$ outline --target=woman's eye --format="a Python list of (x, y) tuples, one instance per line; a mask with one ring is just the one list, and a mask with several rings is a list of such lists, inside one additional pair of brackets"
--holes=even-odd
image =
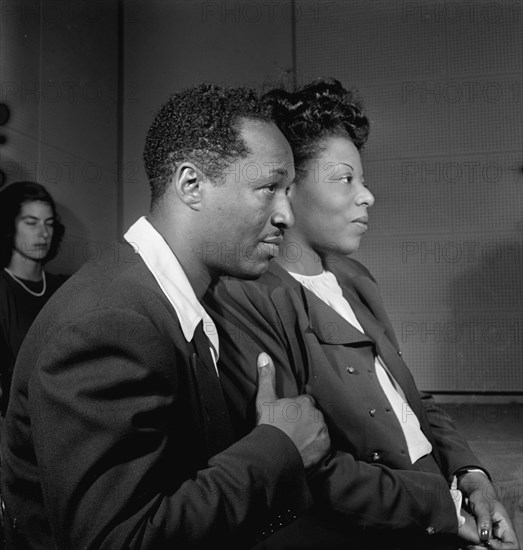
[(353, 176), (351, 175), (347, 175), (342, 177), (341, 176), (340, 180), (345, 182), (346, 183), (352, 183), (353, 180)]

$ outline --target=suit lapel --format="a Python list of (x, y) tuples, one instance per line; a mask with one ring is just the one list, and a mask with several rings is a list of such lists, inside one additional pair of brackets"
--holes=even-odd
[[(133, 254), (133, 249), (127, 242), (121, 246), (119, 257), (142, 263), (145, 276), (140, 278), (141, 284), (146, 285), (153, 291), (159, 295), (161, 300), (172, 313), (172, 322), (168, 324), (172, 341), (184, 350), (184, 356), (190, 359), (182, 365), (176, 365), (182, 380), (181, 389), (186, 383), (190, 386), (184, 390), (184, 395), (179, 398), (184, 408), (182, 412), (192, 416), (187, 421), (188, 434), (200, 449), (203, 444), (202, 454), (206, 453), (208, 458), (222, 451), (234, 442), (233, 432), (229, 415), (222, 389), (209, 348), (209, 341), (202, 328), (202, 322), (197, 326), (191, 343), (185, 340), (178, 316), (151, 272), (139, 254)], [(192, 453), (190, 458), (193, 462), (192, 466), (196, 468), (205, 467), (206, 461), (199, 465), (200, 453)]]

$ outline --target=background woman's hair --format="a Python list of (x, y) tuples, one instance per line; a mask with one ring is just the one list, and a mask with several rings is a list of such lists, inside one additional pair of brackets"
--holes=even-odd
[(14, 243), (14, 239), (16, 230), (15, 223), (16, 217), (20, 214), (23, 204), (36, 201), (44, 202), (50, 206), (53, 214), (53, 233), (50, 250), (44, 259), (43, 263), (47, 262), (54, 258), (58, 252), (61, 241), (65, 231), (65, 227), (61, 222), (57, 212), (55, 202), (50, 194), (43, 185), (34, 182), (20, 181), (9, 185), (0, 191), (0, 267), (4, 267), (8, 265), (11, 259)]
[(369, 121), (363, 111), (362, 104), (355, 91), (346, 90), (337, 79), (318, 79), (294, 92), (289, 92), (282, 89), (274, 89), (265, 94), (262, 99), (269, 109), (276, 123), (291, 145), (294, 155), (295, 167), (297, 174), (304, 171), (308, 162), (317, 156), (321, 149), (321, 143), (324, 138), (332, 136), (348, 137), (354, 144), (358, 150), (362, 149), (367, 140), (369, 132)]

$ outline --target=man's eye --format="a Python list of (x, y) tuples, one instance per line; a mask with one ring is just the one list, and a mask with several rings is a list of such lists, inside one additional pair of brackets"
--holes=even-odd
[(271, 184), (263, 188), (270, 194), (274, 194), (277, 188), (277, 185), (275, 184)]

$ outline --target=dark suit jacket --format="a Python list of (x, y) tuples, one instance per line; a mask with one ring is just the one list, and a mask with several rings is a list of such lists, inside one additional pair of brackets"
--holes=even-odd
[[(203, 301), (219, 328), (221, 347), (221, 376), (239, 434), (246, 433), (254, 424), (254, 402), (256, 375), (253, 360), (262, 349), (274, 358), (277, 375), (277, 392), (280, 397), (291, 397), (306, 392), (315, 398), (326, 419), (335, 451), (311, 481), (317, 502), (332, 509), (331, 519), (339, 513), (338, 526), (350, 535), (349, 524), (391, 532), (456, 534), (457, 530), (456, 511), (447, 486), (452, 472), (479, 463), (446, 414), (437, 408), (430, 397), (420, 395), (410, 372), (402, 359), (392, 327), (384, 309), (376, 283), (366, 268), (352, 259), (331, 257), (326, 267), (336, 275), (345, 296), (368, 336), (361, 333), (273, 261), (267, 273), (255, 282), (224, 278)], [(433, 448), (432, 455), (412, 465), (403, 432), (377, 379), (374, 367), (374, 354), (380, 354), (402, 389)], [(280, 411), (292, 420), (297, 411)]]
[(110, 549), (209, 548), (249, 547), (272, 524), (286, 524), (310, 502), (302, 460), (290, 438), (272, 426), (259, 426), (235, 444), (220, 384), (211, 361), (207, 343), (186, 343), (174, 310), (139, 256), (127, 244), (109, 249), (99, 265), (85, 265), (51, 299), (35, 321), (23, 345), (15, 369), (3, 443), (3, 469), (2, 492), (8, 516), (6, 529), (11, 548)]

